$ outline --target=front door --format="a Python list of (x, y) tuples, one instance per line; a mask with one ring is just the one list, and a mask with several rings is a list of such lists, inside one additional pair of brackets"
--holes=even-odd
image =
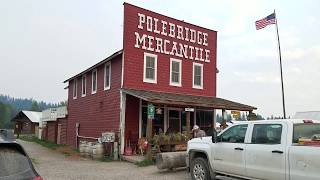
[(286, 153), (285, 144), (286, 139), (285, 139), (287, 132), (283, 131), (283, 130), (287, 129), (282, 127), (286, 125), (282, 123), (267, 123), (265, 124), (255, 124), (253, 127), (253, 131), (251, 139), (251, 143), (248, 143), (246, 147), (246, 166), (247, 176), (253, 178), (271, 180), (277, 179), (278, 180), (284, 180), (286, 179), (285, 175), (286, 161), (285, 157)]
[(179, 109), (169, 109), (168, 118), (168, 127), (169, 133), (172, 132), (180, 132), (181, 122), (181, 110)]
[(236, 125), (228, 129), (217, 137), (218, 143), (212, 143), (212, 149), (214, 149), (213, 156), (213, 162), (214, 168), (218, 171), (225, 173), (241, 176), (246, 176), (245, 169), (245, 156), (246, 148), (245, 139), (248, 125), (245, 124), (241, 125)]

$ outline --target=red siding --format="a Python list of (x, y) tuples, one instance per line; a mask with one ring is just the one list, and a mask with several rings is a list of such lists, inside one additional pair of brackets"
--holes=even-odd
[(126, 117), (125, 124), (125, 130), (126, 134), (125, 137), (128, 142), (129, 139), (132, 144), (138, 143), (137, 142), (139, 137), (139, 105), (140, 101), (138, 98), (128, 95), (126, 97), (126, 112), (125, 119)]
[(19, 127), (18, 126), (20, 134), (35, 134), (35, 126), (39, 124), (38, 123), (34, 123), (27, 118), (23, 118), (23, 119), (16, 121), (16, 125), (17, 123)]
[(81, 97), (81, 76), (77, 80), (77, 86), (78, 90), (77, 99), (73, 99), (73, 81), (69, 81), (68, 105), (67, 140), (67, 144), (75, 146), (76, 144), (75, 140), (76, 134), (75, 124), (79, 121), (80, 125), (79, 133), (81, 136), (100, 137), (102, 132), (109, 131), (114, 131), (118, 132), (119, 128), (120, 118), (120, 94), (119, 90), (121, 85), (121, 70), (122, 58), (123, 57), (119, 56), (111, 60), (111, 89), (107, 90), (104, 90), (104, 64), (98, 67), (97, 90), (96, 94), (91, 94), (91, 71), (86, 74), (87, 80), (87, 93), (85, 97)]
[(48, 121), (47, 124), (47, 135), (46, 140), (56, 143), (57, 131), (57, 122), (55, 121)]
[(60, 144), (67, 144), (67, 118), (60, 118), (62, 119), (58, 119), (58, 124), (61, 124), (61, 131), (60, 140)]
[[(216, 96), (216, 52), (217, 32), (193, 25), (165, 16), (125, 3), (124, 6), (124, 36), (123, 40), (124, 50), (124, 82), (123, 87), (128, 88), (167, 92), (178, 93), (202, 96)], [(195, 46), (191, 43), (159, 34), (154, 34), (156, 33), (146, 31), (144, 26), (143, 30), (137, 28), (139, 20), (138, 13), (142, 13), (159, 19), (159, 21), (163, 20), (179, 25), (208, 33), (208, 47), (204, 47), (210, 50), (210, 63), (191, 60), (149, 51), (134, 47), (136, 40), (135, 32), (138, 32), (142, 36), (144, 34), (169, 40), (188, 45)], [(157, 84), (145, 83), (143, 81), (143, 74), (144, 52), (155, 54), (158, 56), (157, 69)], [(181, 59), (182, 61), (182, 87), (169, 86), (170, 75), (170, 58)], [(203, 90), (192, 88), (193, 61), (194, 62), (203, 64)], [(171, 49), (171, 44), (167, 49)]]

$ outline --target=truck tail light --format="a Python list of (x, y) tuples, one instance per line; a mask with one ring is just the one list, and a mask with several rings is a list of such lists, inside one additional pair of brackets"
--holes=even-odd
[(303, 120), (304, 123), (313, 123), (313, 121), (311, 120)]
[(38, 176), (33, 179), (34, 180), (42, 180), (44, 179), (40, 176)]

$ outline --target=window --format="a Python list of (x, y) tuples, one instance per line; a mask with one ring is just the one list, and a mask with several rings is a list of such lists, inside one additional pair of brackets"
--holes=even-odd
[(193, 63), (193, 88), (199, 89), (203, 89), (203, 64), (195, 63)]
[(73, 99), (76, 99), (77, 97), (77, 79), (74, 79), (73, 82)]
[(218, 137), (218, 142), (238, 143), (244, 143), (246, 133), (248, 124), (244, 124), (242, 125), (236, 125), (227, 130), (222, 134), (219, 136)]
[(97, 70), (93, 70), (92, 73), (92, 94), (95, 94), (97, 90)]
[(106, 90), (110, 89), (111, 77), (111, 63), (109, 62), (105, 64), (104, 75), (104, 90)]
[(196, 123), (200, 128), (201, 129), (205, 131), (206, 132), (212, 127), (213, 111), (202, 110), (198, 110), (197, 108), (196, 113)]
[(255, 125), (254, 125), (251, 143), (254, 144), (281, 144), (282, 125), (280, 124), (257, 124)]
[(157, 55), (152, 54), (148, 53), (144, 53), (144, 77), (143, 82), (152, 83), (157, 83)]
[(181, 66), (181, 60), (175, 59), (170, 59), (170, 85), (175, 86), (181, 86), (181, 73), (182, 75), (181, 69), (182, 71)]
[(86, 75), (83, 75), (82, 78), (82, 97), (86, 96)]
[[(154, 119), (152, 121), (152, 131), (153, 135), (156, 134), (164, 133), (165, 132), (164, 125), (164, 108), (162, 107), (155, 107), (156, 111), (159, 109), (161, 109), (161, 113), (155, 113), (154, 115)], [(148, 117), (148, 110), (147, 106), (143, 106), (142, 109), (142, 124), (141, 133), (142, 137), (146, 137), (146, 133)]]
[(307, 139), (312, 139), (318, 136), (316, 135), (319, 134), (320, 134), (320, 124), (318, 123), (305, 123), (301, 124), (294, 124), (293, 129), (293, 143), (298, 143), (300, 138)]

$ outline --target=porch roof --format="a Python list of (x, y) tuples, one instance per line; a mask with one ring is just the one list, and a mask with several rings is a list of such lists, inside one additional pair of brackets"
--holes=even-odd
[(126, 89), (122, 89), (123, 92), (141, 99), (150, 102), (154, 103), (163, 104), (177, 105), (189, 107), (201, 107), (219, 109), (233, 110), (246, 111), (250, 111), (255, 110), (258, 108), (251, 106), (247, 105), (216, 97), (200, 96), (189, 95), (170, 93), (141, 90), (131, 89)]

